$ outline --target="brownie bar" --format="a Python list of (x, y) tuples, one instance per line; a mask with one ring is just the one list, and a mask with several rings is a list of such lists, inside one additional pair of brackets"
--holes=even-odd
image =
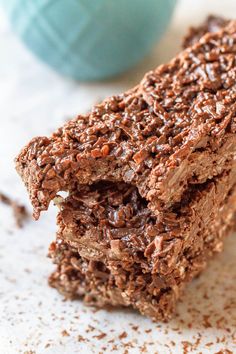
[[(105, 303), (114, 305), (115, 300), (118, 304), (138, 308), (140, 312), (155, 319), (168, 319), (173, 310), (177, 299), (187, 283), (205, 267), (207, 261), (214, 252), (219, 252), (222, 248), (222, 239), (232, 229), (236, 207), (236, 164), (222, 175), (198, 187), (193, 186), (192, 192), (187, 195), (180, 205), (176, 205), (173, 210), (157, 218), (150, 211), (133, 186), (118, 185), (108, 184), (90, 187), (90, 191), (80, 192), (70, 196), (60, 204), (61, 211), (58, 216), (59, 229), (56, 244), (52, 243), (51, 256), (58, 265), (58, 269), (50, 279), (50, 283), (68, 297), (79, 296), (85, 296), (87, 302), (101, 306)], [(82, 281), (75, 276), (71, 286), (69, 279), (64, 287), (60, 280), (64, 269), (74, 270), (73, 262), (78, 263), (78, 270), (86, 278)], [(86, 282), (84, 294), (79, 284)], [(112, 301), (109, 300), (113, 290), (116, 295)], [(157, 304), (154, 311), (152, 307), (153, 303)], [(166, 304), (163, 311), (162, 302)], [(170, 300), (167, 310), (167, 299)], [(95, 296), (99, 288), (101, 292)]]
[[(147, 206), (146, 201), (141, 198), (136, 188), (125, 184), (116, 185), (107, 182), (89, 187), (85, 192), (77, 191), (59, 203), (60, 211), (57, 218), (58, 230), (57, 236), (68, 244), (76, 248), (83, 257), (96, 260), (110, 260), (119, 259), (121, 263), (127, 261), (141, 263), (144, 259), (143, 269), (153, 272), (157, 271), (162, 274), (171, 273), (177, 265), (179, 255), (184, 253), (186, 248), (193, 248), (202, 249), (201, 235), (192, 247), (193, 239), (205, 229), (209, 222), (208, 218), (215, 218), (214, 209), (222, 206), (217, 204), (225, 199), (232, 189), (236, 181), (236, 163), (229, 165), (223, 174), (198, 186), (193, 185), (181, 202), (176, 204), (167, 212), (160, 213), (157, 217)], [(169, 253), (169, 262), (163, 257), (171, 248), (173, 252)], [(154, 252), (158, 245), (160, 256), (158, 252)], [(154, 239), (158, 235), (158, 242)], [(169, 247), (171, 242), (174, 247)], [(219, 200), (215, 200), (214, 194)], [(158, 262), (158, 267), (154, 265)]]
[(235, 221), (236, 190), (235, 187), (228, 196), (227, 205), (224, 206), (224, 212), (218, 214), (218, 223), (213, 225), (203, 235), (203, 240), (214, 239), (215, 246), (218, 242), (219, 246), (212, 248), (212, 244), (205, 241), (204, 248), (200, 253), (196, 252), (194, 257), (186, 257), (186, 270), (184, 276), (180, 276), (173, 279), (171, 286), (167, 286), (167, 282), (171, 283), (171, 277), (167, 276), (164, 277), (157, 274), (147, 274), (135, 268), (131, 271), (125, 271), (113, 264), (110, 271), (101, 260), (97, 261), (82, 257), (78, 252), (77, 248), (72, 247), (58, 239), (56, 243), (52, 243), (50, 250), (50, 256), (58, 267), (49, 278), (49, 284), (56, 289), (67, 298), (72, 299), (83, 298), (87, 304), (98, 307), (113, 306), (131, 306), (137, 309), (143, 314), (151, 318), (155, 321), (160, 320), (167, 320), (171, 318), (176, 307), (176, 303), (187, 283), (204, 269), (215, 251), (219, 253), (222, 249), (222, 240), (232, 231)]
[[(170, 62), (148, 73), (137, 87), (123, 94), (110, 98), (94, 108), (90, 114), (78, 117), (66, 124), (49, 138), (39, 137), (32, 140), (22, 151), (16, 160), (16, 167), (28, 189), (36, 219), (42, 210), (46, 210), (52, 199), (59, 206), (57, 239), (50, 247), (50, 255), (58, 267), (50, 278), (50, 283), (66, 296), (72, 298), (83, 297), (86, 302), (99, 306), (110, 305), (132, 306), (153, 319), (168, 319), (175, 308), (176, 302), (187, 283), (202, 270), (213, 253), (221, 251), (223, 238), (232, 230), (236, 208), (236, 167), (235, 163), (236, 147), (235, 121), (236, 111), (236, 21), (231, 21), (226, 27), (215, 33), (208, 33)], [(65, 199), (59, 195), (59, 191), (66, 191), (68, 195)]]
[[(182, 195), (191, 183), (202, 183), (217, 173), (215, 164), (208, 165), (209, 159), (204, 157), (209, 151), (217, 155), (221, 146), (235, 135), (236, 94), (235, 89), (236, 67), (236, 20), (232, 22), (219, 32), (207, 34), (191, 47), (182, 52), (169, 63), (149, 72), (137, 87), (122, 95), (112, 97), (94, 108), (89, 115), (79, 116), (62, 127), (50, 138), (40, 137), (33, 139), (22, 151), (16, 161), (16, 167), (28, 189), (37, 219), (41, 210), (47, 209), (50, 202), (60, 190), (72, 190), (79, 184), (89, 184), (104, 180), (129, 183), (137, 187), (141, 196), (147, 199), (153, 209), (170, 207), (174, 203), (180, 201)], [(194, 165), (195, 153), (200, 153), (201, 162)], [(234, 155), (235, 147), (233, 143), (228, 154)]]

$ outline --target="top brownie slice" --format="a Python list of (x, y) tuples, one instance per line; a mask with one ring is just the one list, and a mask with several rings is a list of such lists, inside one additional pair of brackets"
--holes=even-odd
[(36, 218), (42, 210), (46, 210), (50, 202), (60, 190), (69, 191), (76, 189), (79, 184), (92, 184), (99, 181), (123, 182), (136, 186), (141, 196), (149, 202), (149, 207), (156, 212), (162, 208), (167, 208), (179, 201), (190, 184), (202, 183), (223, 171), (225, 163), (234, 157), (236, 149), (235, 139), (236, 93), (236, 21), (232, 21), (218, 33), (208, 33), (192, 46), (186, 49), (170, 62), (146, 74), (140, 84), (133, 89), (123, 94), (109, 98), (97, 106), (87, 115), (80, 115), (75, 119), (67, 123), (50, 137), (38, 137), (32, 140), (21, 152), (16, 161), (16, 166), (28, 189)]

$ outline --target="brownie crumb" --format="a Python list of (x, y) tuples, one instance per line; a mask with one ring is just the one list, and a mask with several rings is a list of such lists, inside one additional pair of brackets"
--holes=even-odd
[(146, 333), (150, 333), (152, 331), (151, 327), (150, 329), (145, 330)]
[(63, 337), (67, 337), (71, 335), (65, 330), (64, 329), (61, 333)]
[(99, 340), (104, 339), (102, 338), (106, 337), (106, 333), (102, 333), (98, 335), (94, 335), (93, 338), (95, 338)]
[(132, 328), (134, 331), (138, 331), (139, 327), (140, 326), (137, 326), (133, 325)]
[(14, 219), (15, 217), (15, 222), (17, 227), (21, 228), (24, 226), (24, 222), (28, 219), (29, 215), (29, 214), (25, 206), (21, 204), (20, 204), (14, 200), (13, 200), (8, 196), (2, 192), (0, 192), (0, 202), (1, 202), (6, 205), (11, 207), (12, 208)]
[(119, 336), (120, 341), (121, 340), (126, 338), (127, 336), (127, 332), (123, 331), (125, 332), (122, 332)]
[(77, 338), (79, 342), (85, 342), (88, 340), (86, 338), (81, 335), (80, 336), (79, 334)]

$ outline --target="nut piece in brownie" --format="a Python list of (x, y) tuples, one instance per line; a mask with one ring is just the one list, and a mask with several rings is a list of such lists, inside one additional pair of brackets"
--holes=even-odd
[[(84, 296), (86, 301), (101, 306), (105, 304), (132, 306), (153, 319), (168, 319), (185, 284), (203, 269), (211, 254), (222, 249), (222, 239), (232, 228), (236, 194), (235, 187), (236, 119), (236, 21), (231, 21), (226, 27), (215, 33), (208, 33), (170, 62), (146, 74), (140, 84), (124, 94), (110, 98), (94, 108), (90, 114), (78, 117), (66, 124), (50, 137), (39, 137), (32, 140), (22, 151), (16, 160), (16, 167), (28, 189), (36, 219), (42, 210), (46, 210), (51, 200), (55, 199), (60, 208), (58, 219), (59, 228), (56, 242), (50, 247), (50, 254), (57, 265), (57, 269), (50, 279), (50, 283), (68, 297)], [(64, 200), (57, 195), (61, 191), (68, 191), (68, 197)]]

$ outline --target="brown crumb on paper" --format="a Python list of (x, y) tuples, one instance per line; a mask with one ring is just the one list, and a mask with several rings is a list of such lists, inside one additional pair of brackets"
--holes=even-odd
[(122, 332), (119, 336), (120, 341), (121, 340), (126, 338), (127, 336), (127, 332), (123, 331), (125, 332)]
[(98, 335), (94, 335), (93, 338), (95, 338), (99, 340), (100, 340), (107, 336), (106, 333), (102, 333)]
[(67, 337), (71, 335), (65, 330), (64, 329), (61, 333), (63, 337)]
[(83, 335), (78, 335), (77, 339), (78, 339), (79, 342), (86, 342), (87, 340), (88, 339), (82, 336)]
[(6, 205), (11, 207), (13, 212), (13, 215), (15, 219), (16, 225), (17, 227), (22, 228), (24, 223), (29, 216), (29, 212), (28, 214), (26, 207), (24, 205), (20, 204), (14, 200), (13, 200), (5, 194), (1, 192), (0, 193), (0, 202), (1, 202)]

